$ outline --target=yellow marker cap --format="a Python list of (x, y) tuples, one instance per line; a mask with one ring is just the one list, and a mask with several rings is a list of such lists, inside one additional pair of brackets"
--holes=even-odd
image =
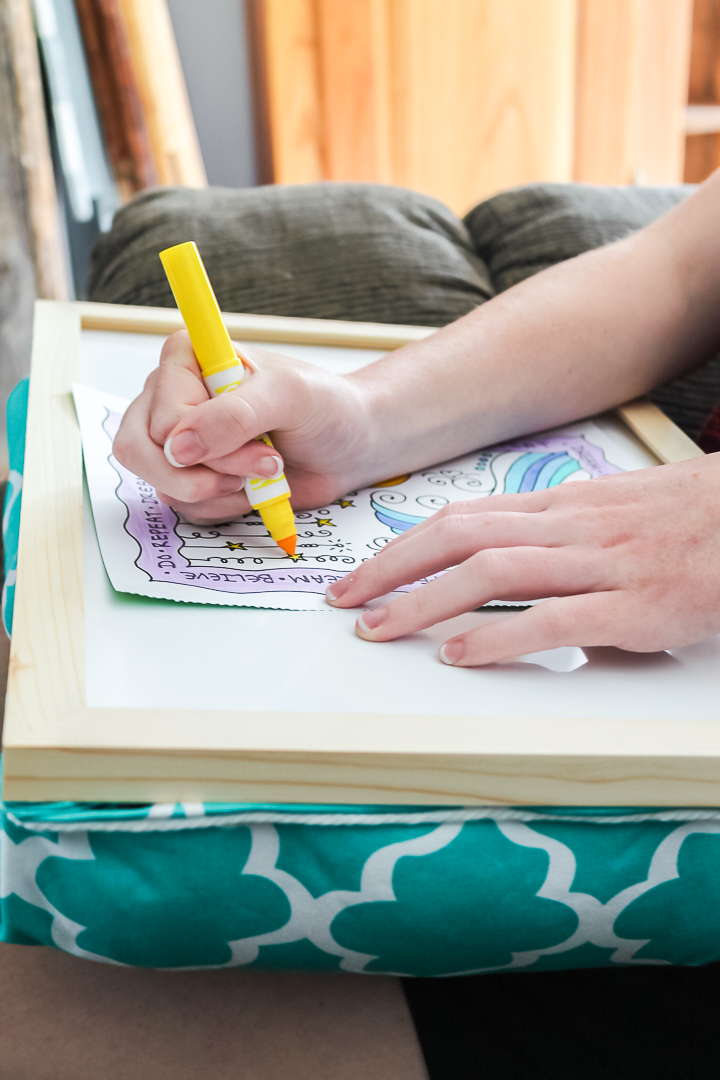
[(196, 245), (192, 240), (164, 250), (159, 255), (188, 332), (204, 378), (237, 365), (241, 365), (221, 317), (219, 306)]

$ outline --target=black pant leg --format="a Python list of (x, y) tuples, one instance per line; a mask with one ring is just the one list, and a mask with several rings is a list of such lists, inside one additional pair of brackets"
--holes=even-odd
[(507, 973), (444, 979), (405, 979), (404, 987), (431, 1080), (646, 1080), (720, 1080), (720, 963), (698, 968), (608, 968), (539, 973)]

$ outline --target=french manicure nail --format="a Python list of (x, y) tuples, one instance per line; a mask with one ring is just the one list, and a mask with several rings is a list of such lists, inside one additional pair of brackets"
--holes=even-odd
[(377, 629), (385, 620), (388, 613), (387, 606), (376, 609), (363, 612), (358, 618), (356, 625), (363, 633), (370, 633)]
[(458, 641), (444, 643), (439, 651), (439, 658), (445, 664), (452, 666), (456, 664), (463, 657), (465, 650), (464, 645)]
[(193, 431), (186, 430), (168, 439), (165, 445), (165, 453), (169, 461), (177, 467), (195, 464), (205, 454), (205, 447)]
[(169, 463), (176, 468), (184, 468), (185, 466), (175, 459), (171, 451), (171, 438), (168, 438), (164, 445), (164, 453)]
[(339, 579), (327, 587), (325, 596), (330, 602), (337, 601), (344, 594), (348, 591), (353, 579), (353, 575), (348, 575), (343, 578)]
[(262, 459), (258, 466), (258, 475), (264, 478), (273, 480), (278, 479), (283, 473), (283, 462), (279, 457), (269, 456)]

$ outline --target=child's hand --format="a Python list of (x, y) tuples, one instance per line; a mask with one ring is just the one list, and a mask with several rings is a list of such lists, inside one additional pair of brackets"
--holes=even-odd
[(453, 504), (392, 542), (356, 572), (329, 587), (328, 600), (343, 609), (361, 604), (452, 565), (450, 572), (380, 608), (364, 612), (357, 622), (357, 635), (378, 643), (415, 632), (496, 599), (517, 600), (555, 597), (535, 607), (450, 639), (440, 649), (443, 662), (460, 666), (482, 665), (560, 646), (613, 646), (640, 652), (680, 647), (720, 632), (720, 458), (720, 454), (677, 464), (568, 485), (526, 495), (510, 495)]
[[(114, 454), (121, 463), (156, 487), (160, 498), (197, 524), (232, 519), (250, 510), (243, 488), (243, 478), (273, 476), (281, 463), (290, 482), (295, 509), (319, 507), (355, 486), (355, 473), (368, 440), (364, 401), (352, 380), (326, 372), (321, 368), (259, 349), (241, 349), (252, 364), (239, 389), (209, 400), (187, 333), (183, 330), (169, 337), (162, 352), (159, 368), (151, 374), (142, 393), (128, 408), (114, 443)], [(169, 438), (171, 454), (184, 468), (172, 467), (162, 448)], [(276, 453), (255, 438), (271, 431)]]

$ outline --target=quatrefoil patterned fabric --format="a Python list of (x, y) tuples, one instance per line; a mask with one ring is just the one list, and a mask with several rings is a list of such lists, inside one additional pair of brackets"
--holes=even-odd
[[(328, 807), (232, 804), (175, 804), (132, 807), (76, 803), (0, 804), (0, 941), (52, 946), (78, 956), (124, 965), (166, 968), (252, 967), (291, 970), (320, 970), (434, 976), (506, 970), (526, 971), (609, 965), (701, 964), (720, 959), (720, 810), (699, 810)], [(7, 407), (11, 470), (3, 517), (6, 574), (2, 605), (5, 625), (10, 630), (21, 503), (27, 383), (22, 382)]]

